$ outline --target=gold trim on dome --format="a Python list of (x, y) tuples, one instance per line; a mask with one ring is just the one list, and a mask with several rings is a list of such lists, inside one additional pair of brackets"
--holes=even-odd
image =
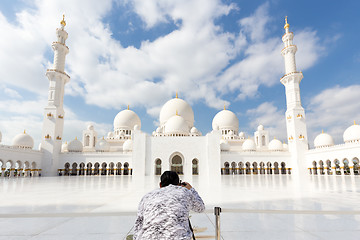
[(61, 25), (65, 27), (66, 25), (65, 16), (63, 13), (63, 18), (60, 23)]
[(288, 29), (290, 26), (288, 23), (287, 19), (287, 15), (285, 18), (285, 22), (284, 29)]

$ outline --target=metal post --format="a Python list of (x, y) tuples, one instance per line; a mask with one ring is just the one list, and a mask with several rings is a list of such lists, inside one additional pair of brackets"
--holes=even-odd
[(216, 232), (216, 240), (220, 240), (220, 216), (221, 208), (219, 207), (214, 207), (214, 211), (216, 222), (215, 230)]

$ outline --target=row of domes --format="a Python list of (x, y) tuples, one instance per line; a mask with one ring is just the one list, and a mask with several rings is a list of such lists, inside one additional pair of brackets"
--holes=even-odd
[[(344, 132), (343, 137), (344, 143), (360, 142), (360, 126), (354, 123), (355, 124), (347, 128)], [(317, 136), (314, 140), (314, 144), (315, 148), (320, 148), (334, 146), (334, 141), (331, 135), (323, 132)]]
[[(271, 151), (282, 151), (288, 148), (288, 145), (284, 143), (284, 145), (280, 140), (276, 139), (274, 139), (269, 143), (268, 148), (268, 150)], [(242, 145), (242, 150), (245, 151), (256, 151), (257, 147), (254, 140), (250, 138), (244, 141)], [(223, 151), (229, 151), (230, 149), (230, 145), (227, 140), (222, 139), (220, 142), (220, 149)]]
[[(76, 138), (75, 139), (68, 143), (66, 142), (62, 144), (62, 152), (67, 152), (65, 151), (72, 152), (82, 152), (83, 150), (83, 143)], [(103, 138), (97, 142), (95, 146), (95, 150), (98, 152), (109, 152), (110, 150), (110, 143), (105, 139)], [(123, 144), (123, 151), (126, 152), (132, 151), (132, 140), (128, 139)]]

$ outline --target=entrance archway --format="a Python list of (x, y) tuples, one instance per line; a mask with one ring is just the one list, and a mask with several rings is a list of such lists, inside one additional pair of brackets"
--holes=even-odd
[(183, 162), (182, 158), (178, 155), (174, 155), (172, 158), (170, 164), (171, 162), (171, 171), (174, 171), (179, 174), (183, 174)]

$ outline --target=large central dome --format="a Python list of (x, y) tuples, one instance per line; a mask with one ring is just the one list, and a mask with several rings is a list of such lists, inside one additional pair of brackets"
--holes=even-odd
[(141, 121), (137, 114), (131, 110), (127, 109), (125, 109), (117, 114), (114, 120), (114, 130), (123, 129), (133, 130), (136, 124), (140, 129), (141, 127)]
[(165, 103), (161, 110), (160, 115), (160, 125), (162, 126), (172, 117), (177, 114), (185, 119), (186, 122), (189, 127), (189, 130), (192, 126), (193, 128), (194, 120), (194, 115), (193, 111), (191, 107), (188, 103), (183, 100), (179, 98), (174, 98)]

